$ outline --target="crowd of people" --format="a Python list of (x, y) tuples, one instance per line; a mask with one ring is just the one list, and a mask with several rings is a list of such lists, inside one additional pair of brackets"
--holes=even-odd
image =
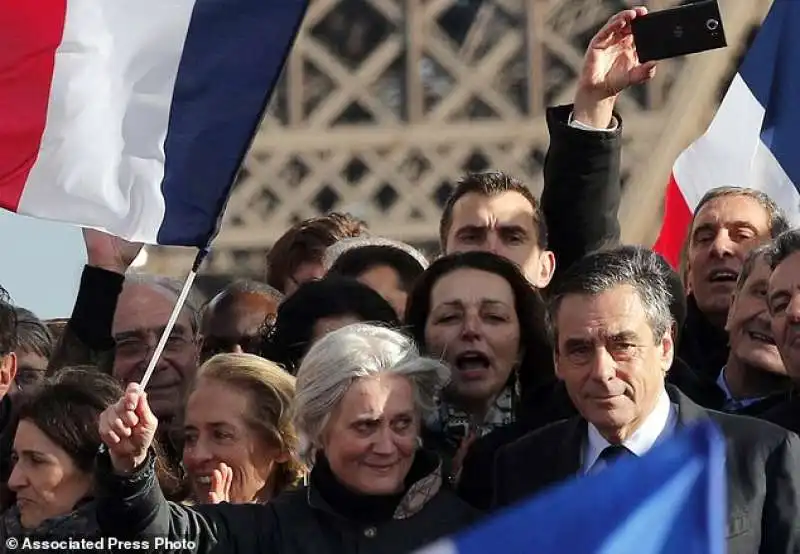
[(653, 77), (655, 65), (638, 63), (629, 30), (631, 20), (647, 12), (640, 8), (617, 13), (590, 42), (574, 104), (551, 108), (546, 116), (551, 139), (540, 200), (522, 182), (500, 171), (463, 175), (443, 209), (439, 230), (441, 255), (432, 261), (407, 244), (371, 235), (365, 223), (338, 212), (304, 221), (287, 230), (267, 254), (265, 283), (237, 280), (208, 301), (189, 295), (145, 391), (138, 386), (180, 293), (181, 282), (128, 270), (143, 246), (96, 231), (84, 230), (88, 258), (70, 319), (45, 322), (5, 297), (0, 308), (0, 540), (112, 537), (175, 552), (372, 553), (408, 553), (473, 525), (489, 514), (569, 479), (599, 472), (621, 456), (641, 456), (683, 426), (705, 418), (715, 422), (726, 439), (728, 550), (731, 554), (800, 553), (800, 406), (794, 393), (800, 375), (800, 237), (768, 196), (745, 186), (716, 188), (707, 194), (694, 213), (680, 272), (646, 247), (621, 245), (618, 221), (623, 120), (613, 107), (620, 92)]

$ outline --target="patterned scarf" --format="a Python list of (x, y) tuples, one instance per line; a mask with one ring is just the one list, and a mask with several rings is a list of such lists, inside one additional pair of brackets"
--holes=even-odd
[(505, 426), (515, 421), (515, 417), (518, 401), (518, 396), (515, 385), (510, 385), (502, 391), (488, 411), (482, 422), (476, 422), (472, 416), (443, 399), (439, 403), (438, 409), (430, 419), (426, 422), (428, 431), (436, 436), (443, 442), (450, 455), (458, 450), (463, 440), (471, 435), (477, 438), (484, 436), (497, 428)]
[(75, 510), (68, 514), (47, 519), (34, 529), (26, 529), (22, 527), (18, 506), (13, 506), (0, 516), (0, 537), (3, 541), (7, 537), (35, 536), (36, 538), (59, 537), (91, 537), (99, 535), (99, 528), (96, 520), (95, 503), (91, 501), (81, 503)]

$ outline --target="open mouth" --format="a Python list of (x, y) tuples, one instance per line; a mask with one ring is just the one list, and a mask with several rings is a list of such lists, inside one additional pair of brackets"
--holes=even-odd
[(738, 272), (730, 269), (725, 268), (721, 268), (710, 271), (708, 278), (709, 282), (716, 283), (735, 283), (738, 278)]
[(454, 365), (458, 371), (464, 371), (468, 372), (475, 371), (480, 371), (488, 369), (490, 365), (489, 357), (484, 353), (477, 351), (467, 351), (458, 355), (455, 360)]

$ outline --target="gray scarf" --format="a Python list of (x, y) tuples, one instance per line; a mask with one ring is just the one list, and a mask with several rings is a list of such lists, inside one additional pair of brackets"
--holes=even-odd
[(94, 536), (99, 536), (99, 530), (96, 518), (95, 503), (91, 501), (86, 501), (81, 503), (69, 514), (48, 519), (44, 521), (34, 529), (26, 529), (22, 527), (18, 506), (13, 506), (0, 516), (0, 544), (4, 544), (5, 537), (13, 537), (34, 536), (39, 539), (51, 537), (75, 538), (80, 537), (90, 538)]

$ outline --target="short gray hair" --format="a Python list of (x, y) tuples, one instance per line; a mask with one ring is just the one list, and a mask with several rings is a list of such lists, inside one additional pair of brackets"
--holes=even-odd
[[(177, 300), (183, 287), (183, 281), (165, 276), (134, 272), (125, 274), (125, 285), (138, 285), (147, 286), (165, 292), (177, 302)], [(198, 333), (200, 326), (200, 321), (201, 311), (204, 304), (204, 299), (202, 294), (192, 289), (186, 299), (183, 309), (189, 316), (192, 333)]]
[(350, 387), (356, 380), (388, 373), (408, 378), (414, 390), (415, 404), (423, 420), (435, 409), (437, 395), (449, 378), (449, 369), (442, 363), (434, 359), (422, 356), (412, 339), (398, 331), (372, 324), (358, 323), (343, 327), (326, 335), (313, 345), (304, 358), (297, 373), (294, 420), (296, 427), (303, 436), (306, 448), (319, 448), (322, 434), (332, 413), (339, 404)]
[(622, 246), (618, 248), (596, 252), (588, 255), (573, 264), (558, 281), (551, 292), (550, 306), (548, 312), (548, 327), (556, 349), (558, 349), (558, 338), (556, 322), (559, 308), (564, 298), (569, 295), (597, 295), (620, 286), (632, 286), (638, 294), (654, 337), (658, 341), (670, 327), (674, 320), (670, 310), (671, 297), (668, 285), (664, 277), (662, 263), (657, 254), (643, 247)]

